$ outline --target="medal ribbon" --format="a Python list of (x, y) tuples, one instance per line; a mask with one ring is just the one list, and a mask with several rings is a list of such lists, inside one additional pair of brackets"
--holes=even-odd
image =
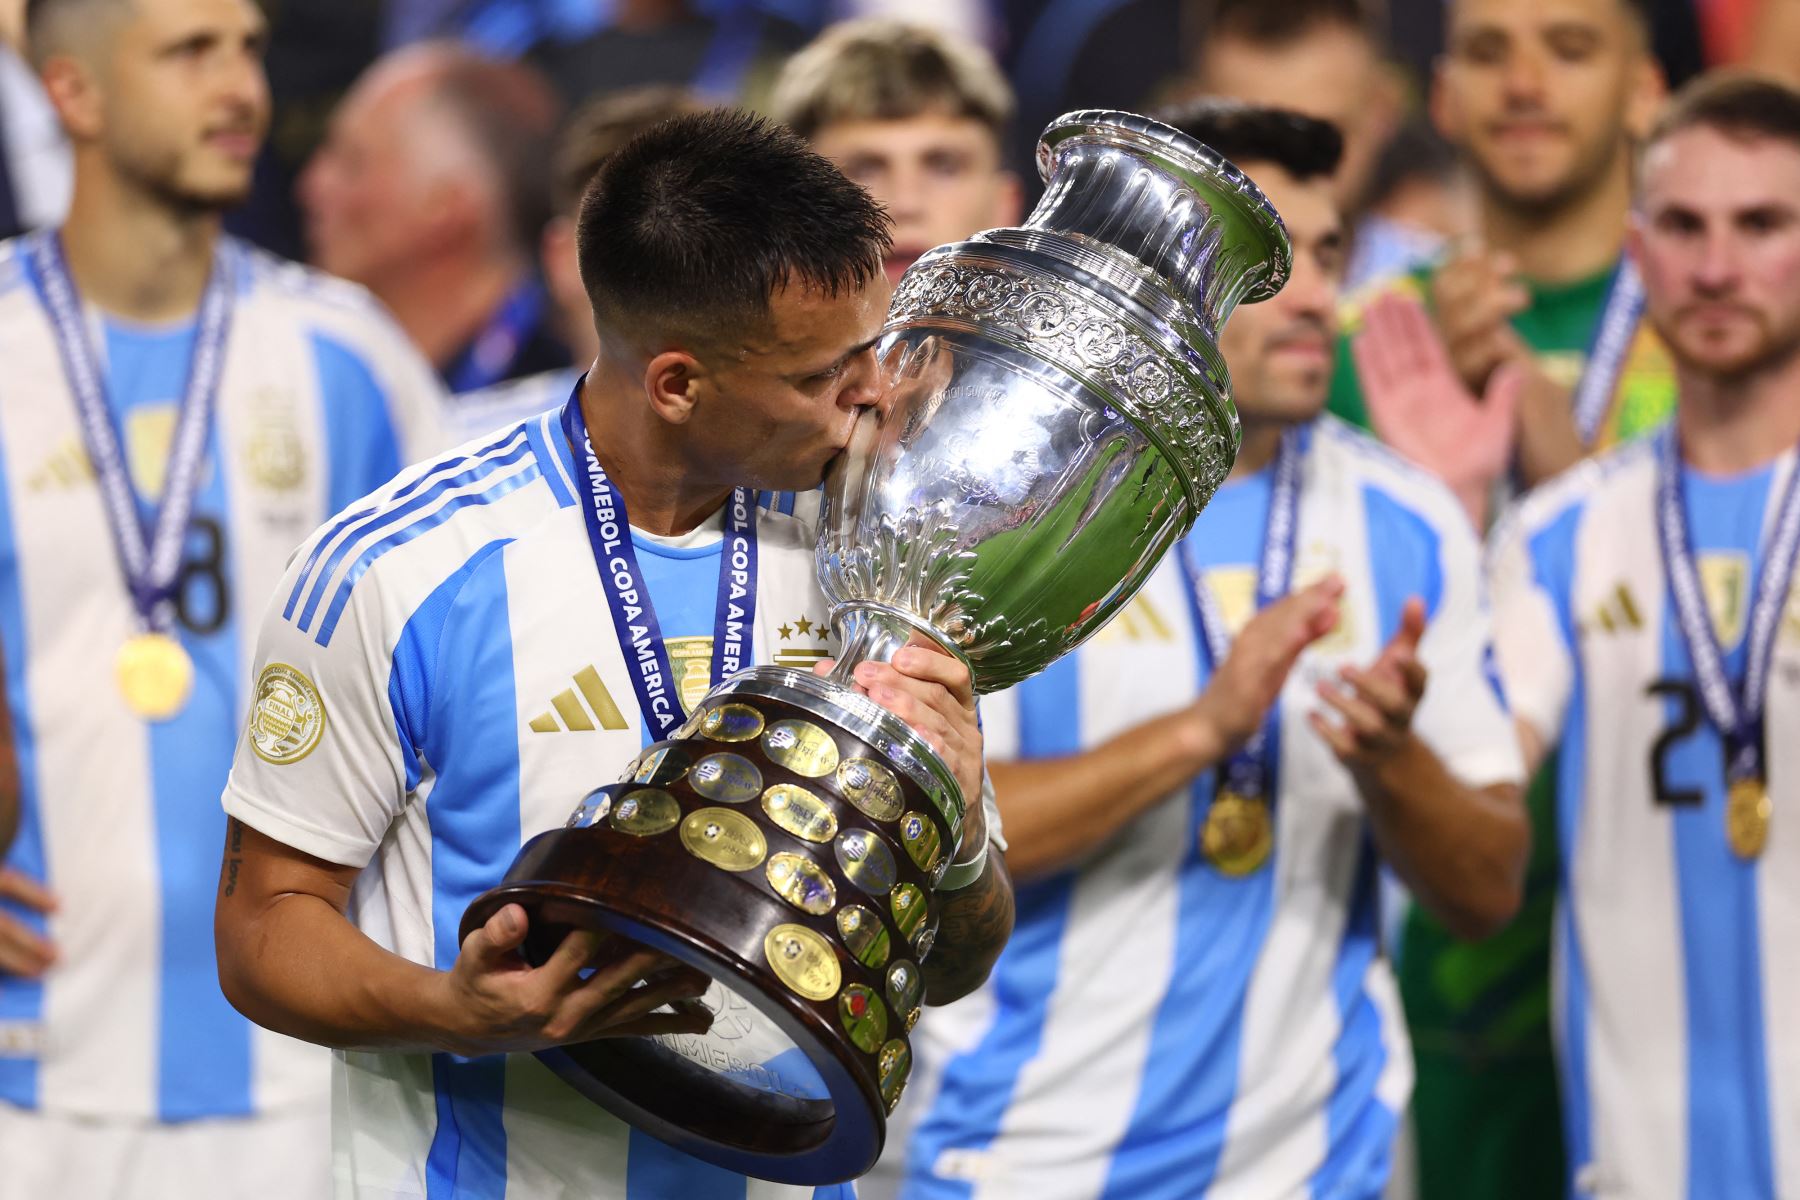
[[(1255, 608), (1258, 612), (1289, 592), (1292, 578), (1302, 455), (1299, 432), (1291, 428), (1283, 432), (1274, 466), (1274, 477), (1257, 578)], [(1216, 671), (1228, 655), (1232, 638), (1210, 587), (1206, 583), (1189, 539), (1183, 538), (1178, 548), (1189, 599), (1210, 670)], [(1254, 734), (1225, 763), (1222, 780), (1228, 790), (1252, 798), (1267, 796), (1272, 768), (1266, 751), (1279, 713), (1272, 709)]]
[(546, 297), (535, 282), (527, 282), (511, 292), (446, 373), (449, 390), (457, 395), (487, 388), (504, 381), (518, 351), (543, 313)]
[(1623, 255), (1610, 283), (1584, 367), (1572, 396), (1572, 410), (1579, 441), (1585, 449), (1594, 448), (1614, 397), (1625, 361), (1635, 338), (1645, 306), (1645, 291), (1641, 276), (1632, 258)]
[(1661, 550), (1680, 628), (1695, 668), (1701, 699), (1711, 721), (1727, 741), (1727, 782), (1761, 778), (1763, 705), (1776, 639), (1800, 548), (1800, 461), (1791, 471), (1764, 548), (1763, 561), (1748, 625), (1747, 663), (1741, 694), (1734, 689), (1724, 667), (1724, 655), (1707, 612), (1699, 574), (1695, 563), (1683, 497), (1680, 452), (1673, 423), (1658, 435), (1657, 512)]
[(147, 630), (167, 634), (173, 627), (172, 599), (192, 509), (200, 486), (231, 321), (233, 261), (230, 241), (220, 241), (198, 311), (196, 341), (177, 418), (162, 496), (147, 530), (137, 501), (116, 422), (82, 314), (81, 303), (57, 233), (47, 230), (30, 236), (25, 247), (36, 271), (75, 404), (85, 448), (94, 469), (119, 560), (136, 610)]
[[(655, 740), (667, 738), (683, 719), (675, 679), (654, 606), (637, 561), (624, 503), (595, 455), (580, 409), (580, 382), (563, 410), (563, 428), (571, 446), (582, 456), (588, 492), (583, 508), (584, 522), (620, 645), (645, 724)], [(725, 538), (721, 550), (712, 653), (712, 678), (716, 684), (740, 670), (747, 659), (755, 609), (757, 548), (755, 496), (749, 489), (735, 488), (725, 508)]]

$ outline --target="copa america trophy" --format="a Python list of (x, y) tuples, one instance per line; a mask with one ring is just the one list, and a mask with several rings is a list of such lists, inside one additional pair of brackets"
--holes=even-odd
[(686, 1152), (744, 1174), (801, 1185), (845, 1181), (872, 1167), (911, 1066), (910, 1042), (938, 920), (937, 884), (960, 844), (966, 798), (941, 758), (907, 726), (854, 689), (850, 670), (922, 636), (968, 664), (981, 694), (1015, 685), (1075, 647), (1125, 605), (1230, 471), (1240, 435), (1216, 335), (1236, 303), (1270, 297), (1286, 280), (1290, 247), (1276, 212), (1241, 172), (1180, 132), (1131, 113), (1082, 110), (1052, 123), (1037, 148), (1047, 192), (1023, 227), (994, 230), (926, 254), (901, 279), (877, 348), (892, 384), (880, 405), (865, 411), (828, 477), (816, 560), (841, 655), (830, 676), (759, 666), (720, 683), (672, 737), (647, 748), (623, 781), (592, 792), (565, 828), (530, 840), (500, 885), (468, 909), (464, 936), (507, 902), (525, 905), (535, 934), (526, 955), (540, 962), (571, 927), (601, 929), (666, 952), (711, 975), (712, 1030), (705, 1035), (607, 1039), (541, 1054), (562, 1077), (609, 1111)]

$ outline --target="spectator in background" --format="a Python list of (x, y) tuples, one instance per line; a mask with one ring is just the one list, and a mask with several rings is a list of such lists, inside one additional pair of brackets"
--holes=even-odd
[[(1460, 387), (1418, 374), (1369, 376), (1387, 361), (1406, 362), (1405, 356), (1366, 355), (1356, 364), (1345, 346), (1334, 388), (1332, 410), (1355, 424), (1374, 425), (1379, 434), (1441, 475), (1478, 507), (1513, 457), (1526, 485), (1547, 478), (1598, 446), (1642, 431), (1667, 416), (1673, 395), (1669, 364), (1654, 335), (1637, 321), (1642, 292), (1622, 259), (1633, 144), (1645, 132), (1663, 93), (1642, 0), (1452, 0), (1449, 45), (1433, 87), (1432, 112), (1439, 129), (1463, 154), (1477, 184), (1479, 236), (1439, 267), (1418, 271), (1402, 294), (1368, 306), (1368, 335), (1391, 346), (1417, 342), (1402, 318), (1406, 293), (1427, 300)], [(1463, 423), (1480, 419), (1480, 399), (1495, 385), (1517, 401), (1516, 441), (1485, 446), (1461, 435)], [(1587, 353), (1609, 305), (1620, 333), (1583, 381)], [(1418, 420), (1420, 404), (1429, 405), (1432, 422)]]
[(226, 825), (217, 808), (248, 702), (243, 611), (260, 612), (296, 544), (322, 520), (434, 448), (438, 386), (428, 366), (363, 291), (221, 237), (221, 214), (245, 197), (271, 112), (262, 61), (267, 26), (251, 0), (32, 0), (28, 21), (29, 52), (74, 150), (74, 187), (66, 224), (0, 245), (0, 660), (23, 819), (0, 873), (0, 1196), (21, 1200), (314, 1200), (330, 1194), (327, 1055), (252, 1027), (220, 993), (212, 937), (216, 869)]
[(1344, 289), (1348, 293), (1441, 258), (1446, 247), (1474, 232), (1475, 200), (1469, 177), (1455, 150), (1422, 119), (1410, 119), (1384, 147), (1365, 191), (1365, 208), (1346, 271)]
[(534, 265), (535, 249), (548, 215), (546, 193), (550, 140), (559, 114), (555, 97), (527, 67), (490, 61), (451, 43), (435, 42), (402, 49), (380, 60), (358, 81), (334, 116), (330, 135), (302, 176), (300, 187), (312, 257), (323, 269), (365, 285), (384, 303), (454, 392), (466, 392), (570, 363), (555, 313)]
[(1800, 93), (1771, 82), (1724, 74), (1698, 79), (1677, 93), (1643, 148), (1631, 241), (1647, 292), (1647, 318), (1662, 332), (1680, 382), (1675, 419), (1660, 431), (1532, 494), (1496, 533), (1492, 572), (1498, 660), (1528, 762), (1556, 749), (1561, 898), (1557, 937), (1559, 1038), (1570, 1172), (1556, 1187), (1508, 1196), (1657, 1197), (1663, 1200), (1775, 1200), (1800, 1196), (1800, 1012), (1800, 738), (1800, 598), (1794, 575), (1800, 506)]
[(596, 97), (571, 116), (560, 133), (551, 160), (551, 195), (555, 209), (540, 238), (540, 266), (554, 311), (557, 332), (570, 348), (573, 363), (457, 396), (451, 403), (450, 420), (455, 441), (477, 436), (563, 403), (599, 351), (589, 300), (577, 264), (576, 230), (580, 207), (589, 183), (607, 160), (634, 137), (669, 118), (702, 110), (701, 102), (680, 89), (653, 86)]
[(1336, 202), (1357, 233), (1372, 177), (1383, 148), (1398, 129), (1404, 111), (1400, 80), (1388, 66), (1376, 16), (1366, 0), (1211, 0), (1202, 7), (1189, 74), (1175, 89), (1178, 93), (1215, 95), (1257, 105), (1275, 105), (1329, 122), (1343, 134), (1344, 154), (1335, 180)]
[[(1643, 432), (1668, 417), (1675, 389), (1668, 357), (1654, 331), (1639, 321), (1641, 292), (1624, 256), (1634, 146), (1650, 125), (1663, 92), (1649, 43), (1648, 14), (1637, 0), (1451, 0), (1449, 46), (1434, 85), (1432, 108), (1438, 127), (1462, 151), (1476, 182), (1481, 236), (1437, 268), (1418, 271), (1360, 305), (1355, 353), (1341, 345), (1332, 408), (1342, 416), (1373, 423), (1378, 435), (1446, 480), (1479, 526), (1511, 463), (1529, 484), (1545, 478), (1596, 447)], [(1422, 1200), (1503, 1200), (1565, 1193), (1548, 997), (1558, 840), (1549, 770), (1529, 790), (1534, 849), (1523, 910), (1511, 927), (1481, 946), (1458, 945), (1439, 922), (1415, 907), (1406, 917), (1398, 961), (1419, 1074), (1414, 1106)]]
[(789, 61), (777, 81), (771, 100), (772, 116), (786, 123), (883, 204), (893, 222), (893, 247), (885, 266), (894, 281), (925, 251), (986, 229), (1016, 223), (1020, 214), (1019, 180), (1002, 166), (1002, 140), (1012, 112), (1012, 94), (996, 65), (980, 48), (932, 29), (877, 18), (835, 25)]
[(573, 40), (545, 40), (528, 56), (571, 108), (603, 92), (653, 85), (682, 87), (712, 103), (738, 103), (758, 108), (783, 61), (805, 42), (808, 31), (768, 11), (772, 7), (738, 0), (709, 5), (680, 0), (611, 0), (607, 22), (588, 36)]
[(69, 148), (53, 110), (36, 75), (23, 56), (25, 0), (0, 0), (0, 238), (11, 237), (23, 231), (59, 222), (67, 211), (71, 179)]

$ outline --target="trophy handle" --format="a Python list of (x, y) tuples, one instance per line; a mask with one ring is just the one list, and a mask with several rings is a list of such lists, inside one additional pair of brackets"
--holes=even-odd
[(863, 661), (890, 662), (899, 650), (915, 639), (926, 641), (973, 669), (972, 665), (962, 649), (946, 639), (928, 623), (898, 607), (871, 601), (856, 601), (835, 606), (830, 613), (830, 621), (843, 649), (828, 679), (845, 687), (854, 688), (853, 671)]

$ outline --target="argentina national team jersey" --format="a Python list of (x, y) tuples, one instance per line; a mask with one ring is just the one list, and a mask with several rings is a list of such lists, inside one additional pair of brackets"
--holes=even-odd
[[(579, 473), (555, 411), (502, 430), (403, 474), (392, 487), (327, 523), (298, 554), (270, 605), (257, 652), (258, 699), (223, 801), (227, 812), (278, 841), (329, 861), (362, 868), (351, 909), (360, 928), (383, 946), (417, 963), (448, 970), (459, 952), (458, 924), (469, 902), (500, 880), (524, 840), (564, 824), (590, 789), (615, 780), (649, 740), (577, 502)], [(336, 1056), (334, 1155), (340, 1195), (363, 1197), (582, 1197), (588, 1200), (758, 1200), (850, 1196), (850, 1188), (798, 1188), (745, 1179), (691, 1159), (622, 1124), (571, 1090), (534, 1057), (344, 1052)], [(753, 661), (807, 667), (827, 654), (825, 603), (815, 580), (813, 523), (795, 515), (793, 497), (765, 498), (757, 523), (757, 589), (751, 643)], [(719, 519), (683, 539), (630, 535), (670, 653), (678, 695), (689, 706), (708, 690), (722, 535)]]
[[(151, 724), (132, 714), (114, 681), (114, 655), (138, 628), (35, 269), (17, 241), (0, 246), (0, 635), (23, 794), (23, 825), (6, 865), (48, 886), (60, 903), (51, 918), (6, 910), (52, 939), (60, 956), (39, 982), (0, 975), (0, 1103), (84, 1117), (170, 1120), (244, 1114), (319, 1101), (327, 1078), (325, 1054), (257, 1029), (230, 1008), (218, 987), (211, 924), (224, 822), (211, 800), (225, 781), (248, 698), (243, 688), (253, 642), (240, 621), (247, 605), (253, 621), (291, 552), (324, 515), (385, 481), (406, 461), (434, 450), (439, 388), (428, 367), (360, 290), (230, 242), (222, 254), (234, 303), (223, 374), (174, 603), (175, 631), (196, 667), (192, 695), (174, 720)], [(136, 327), (90, 312), (88, 338), (99, 357), (136, 498), (147, 514), (158, 500), (196, 335), (194, 325)]]
[[(1379, 1195), (1412, 1071), (1394, 985), (1377, 945), (1377, 864), (1352, 780), (1306, 723), (1316, 682), (1343, 664), (1367, 664), (1396, 629), (1405, 599), (1422, 596), (1431, 620), (1420, 651), (1432, 677), (1414, 726), (1460, 778), (1478, 787), (1521, 777), (1513, 731), (1484, 669), (1489, 643), (1474, 534), (1444, 489), (1331, 418), (1321, 418), (1303, 436), (1295, 587), (1336, 571), (1347, 581), (1340, 625), (1306, 653), (1287, 684), (1272, 752), (1278, 765), (1273, 859), (1244, 878), (1222, 876), (1198, 853), (1198, 832), (1214, 790), (1211, 771), (1142, 815), (1076, 867), (1019, 885), (1016, 931), (986, 987), (920, 1021), (914, 1087), (869, 1198), (1002, 1200), (1362, 1197)], [(1038, 677), (983, 703), (989, 760), (1072, 755), (1194, 701), (1207, 678), (1176, 553), (1171, 553), (1134, 601), (1088, 644)], [(1188, 539), (1233, 631), (1251, 615), (1272, 470), (1223, 487)]]
[[(1555, 1004), (1573, 1195), (1681, 1200), (1769, 1200), (1800, 1195), (1800, 973), (1800, 739), (1800, 606), (1791, 590), (1779, 618), (1765, 707), (1765, 769), (1774, 807), (1766, 846), (1758, 858), (1738, 858), (1726, 838), (1723, 742), (1696, 695), (1696, 674), (1665, 578), (1655, 510), (1657, 445), (1648, 442), (1582, 466), (1524, 501), (1496, 533), (1492, 568), (1499, 660), (1515, 710), (1556, 752), (1561, 894), (1557, 923)], [(1746, 630), (1775, 506), (1795, 465), (1792, 451), (1762, 469), (1722, 480), (1683, 469), (1688, 526), (1706, 608), (1734, 685), (1746, 668)]]

